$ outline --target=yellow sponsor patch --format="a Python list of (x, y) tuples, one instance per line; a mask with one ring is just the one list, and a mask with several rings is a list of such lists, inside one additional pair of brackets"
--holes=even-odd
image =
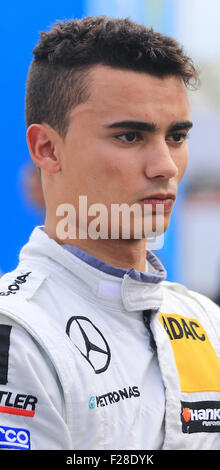
[(165, 314), (161, 313), (159, 317), (160, 322), (166, 330), (171, 343), (178, 373), (180, 382), (181, 391), (189, 393), (203, 391), (220, 391), (220, 362), (206, 332), (197, 319), (185, 317), (178, 314)]

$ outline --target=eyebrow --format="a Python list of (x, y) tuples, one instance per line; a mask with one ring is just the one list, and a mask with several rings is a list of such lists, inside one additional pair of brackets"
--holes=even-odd
[(118, 128), (146, 131), (152, 132), (156, 130), (156, 124), (148, 122), (126, 120), (123, 121), (115, 122), (104, 127), (113, 129)]
[(168, 129), (170, 131), (174, 131), (187, 130), (192, 128), (193, 127), (193, 123), (190, 121), (179, 121), (181, 122), (176, 122), (170, 125)]
[[(121, 128), (129, 130), (137, 130), (144, 131), (153, 132), (157, 129), (157, 125), (154, 123), (140, 121), (124, 120), (125, 121), (114, 122), (104, 127), (112, 129), (119, 128)], [(168, 129), (169, 132), (172, 132), (182, 130), (187, 130), (191, 128), (192, 128), (193, 124), (191, 121), (182, 121), (178, 122), (175, 122), (170, 125)]]

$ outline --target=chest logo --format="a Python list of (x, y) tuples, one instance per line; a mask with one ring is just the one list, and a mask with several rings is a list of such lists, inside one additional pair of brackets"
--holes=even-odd
[(181, 401), (181, 410), (182, 432), (185, 433), (191, 433), (204, 432), (209, 433), (215, 432), (220, 432), (220, 401), (211, 401), (189, 402), (185, 402)]
[[(181, 391), (188, 393), (204, 391), (220, 391), (220, 362), (210, 340), (206, 331), (197, 319), (185, 317), (178, 314), (167, 314), (161, 313), (159, 320), (166, 332), (170, 341), (179, 377)], [(189, 410), (185, 406), (184, 412), (184, 416), (186, 422), (189, 415)]]
[(82, 316), (73, 316), (68, 320), (66, 328), (66, 332), (74, 344), (81, 354), (88, 362), (91, 366), (96, 374), (99, 374), (105, 372), (110, 364), (111, 354), (109, 346), (106, 340), (100, 330), (93, 324), (91, 320), (86, 317)]

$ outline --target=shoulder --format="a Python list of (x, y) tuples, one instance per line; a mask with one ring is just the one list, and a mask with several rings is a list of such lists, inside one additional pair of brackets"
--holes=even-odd
[[(36, 300), (36, 296), (48, 275), (47, 271), (34, 264), (28, 262), (24, 263), (20, 263), (16, 269), (3, 275), (0, 280), (0, 371), (2, 357), (8, 355), (9, 363), (11, 363), (13, 370), (20, 370), (20, 374), (25, 381), (25, 374), (21, 372), (26, 370), (26, 376), (31, 376), (34, 370), (39, 372), (39, 376), (44, 383), (44, 376), (49, 380), (49, 376), (54, 377), (55, 373), (53, 365), (48, 359), (48, 353), (44, 345), (45, 342), (43, 334), (45, 329), (48, 330), (48, 322), (46, 309), (40, 308)], [(8, 344), (8, 353), (6, 354), (6, 348), (1, 355), (1, 344), (4, 348)], [(42, 337), (42, 341), (38, 340)], [(45, 382), (45, 390), (47, 385)]]
[[(63, 436), (67, 433), (63, 413), (63, 393), (55, 370), (46, 353), (28, 332), (14, 321), (0, 313), (0, 425), (0, 437), (1, 447), (9, 448), (30, 449), (61, 449), (64, 442), (56, 437), (56, 430), (60, 427), (63, 431)], [(7, 433), (9, 429), (14, 438), (13, 443), (9, 438)], [(25, 442), (17, 438), (22, 432), (25, 437)]]
[(39, 268), (30, 264), (28, 265), (20, 265), (14, 270), (3, 275), (0, 279), (0, 299), (9, 299), (24, 298), (28, 299), (32, 297), (36, 291), (48, 276), (48, 274)]
[[(0, 378), (4, 377), (5, 383), (13, 378), (16, 372), (17, 377), (16, 382), (22, 378), (22, 381), (27, 380), (38, 371), (39, 376), (46, 386), (50, 375), (52, 379), (56, 375), (52, 363), (49, 362), (47, 355), (42, 347), (26, 329), (14, 319), (12, 319), (0, 312)], [(0, 380), (0, 384), (4, 382)]]
[(166, 281), (163, 281), (163, 285), (165, 289), (176, 297), (183, 300), (188, 300), (195, 304), (196, 303), (206, 311), (215, 313), (220, 319), (220, 308), (215, 302), (205, 295), (201, 293), (189, 289), (184, 285), (183, 284)]

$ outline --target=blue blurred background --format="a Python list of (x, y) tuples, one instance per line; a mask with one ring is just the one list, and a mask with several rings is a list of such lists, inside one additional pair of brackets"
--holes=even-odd
[(0, 76), (2, 110), (1, 125), (1, 235), (0, 270), (4, 272), (14, 269), (17, 263), (20, 249), (28, 239), (32, 230), (35, 226), (43, 223), (44, 215), (41, 206), (31, 200), (27, 183), (31, 177), (27, 170), (30, 158), (26, 142), (26, 133), (24, 117), (24, 105), (25, 85), (28, 68), (32, 58), (32, 51), (39, 38), (39, 31), (48, 29), (56, 21), (92, 15), (104, 14), (115, 17), (123, 17), (127, 16), (136, 21), (152, 27), (156, 30), (174, 37), (182, 43), (185, 49), (193, 58), (201, 70), (202, 87), (199, 91), (190, 93), (194, 125), (189, 142), (190, 154), (189, 166), (184, 180), (180, 186), (179, 196), (175, 206), (170, 226), (166, 234), (164, 247), (156, 252), (166, 267), (168, 274), (168, 280), (186, 283), (191, 288), (201, 291), (215, 299), (220, 291), (220, 178), (219, 137), (220, 97), (220, 37), (219, 30), (220, 2), (216, 0), (143, 0), (82, 0), (46, 1), (38, 0), (37, 4), (12, 0), (1, 4), (1, 54), (2, 72)]

